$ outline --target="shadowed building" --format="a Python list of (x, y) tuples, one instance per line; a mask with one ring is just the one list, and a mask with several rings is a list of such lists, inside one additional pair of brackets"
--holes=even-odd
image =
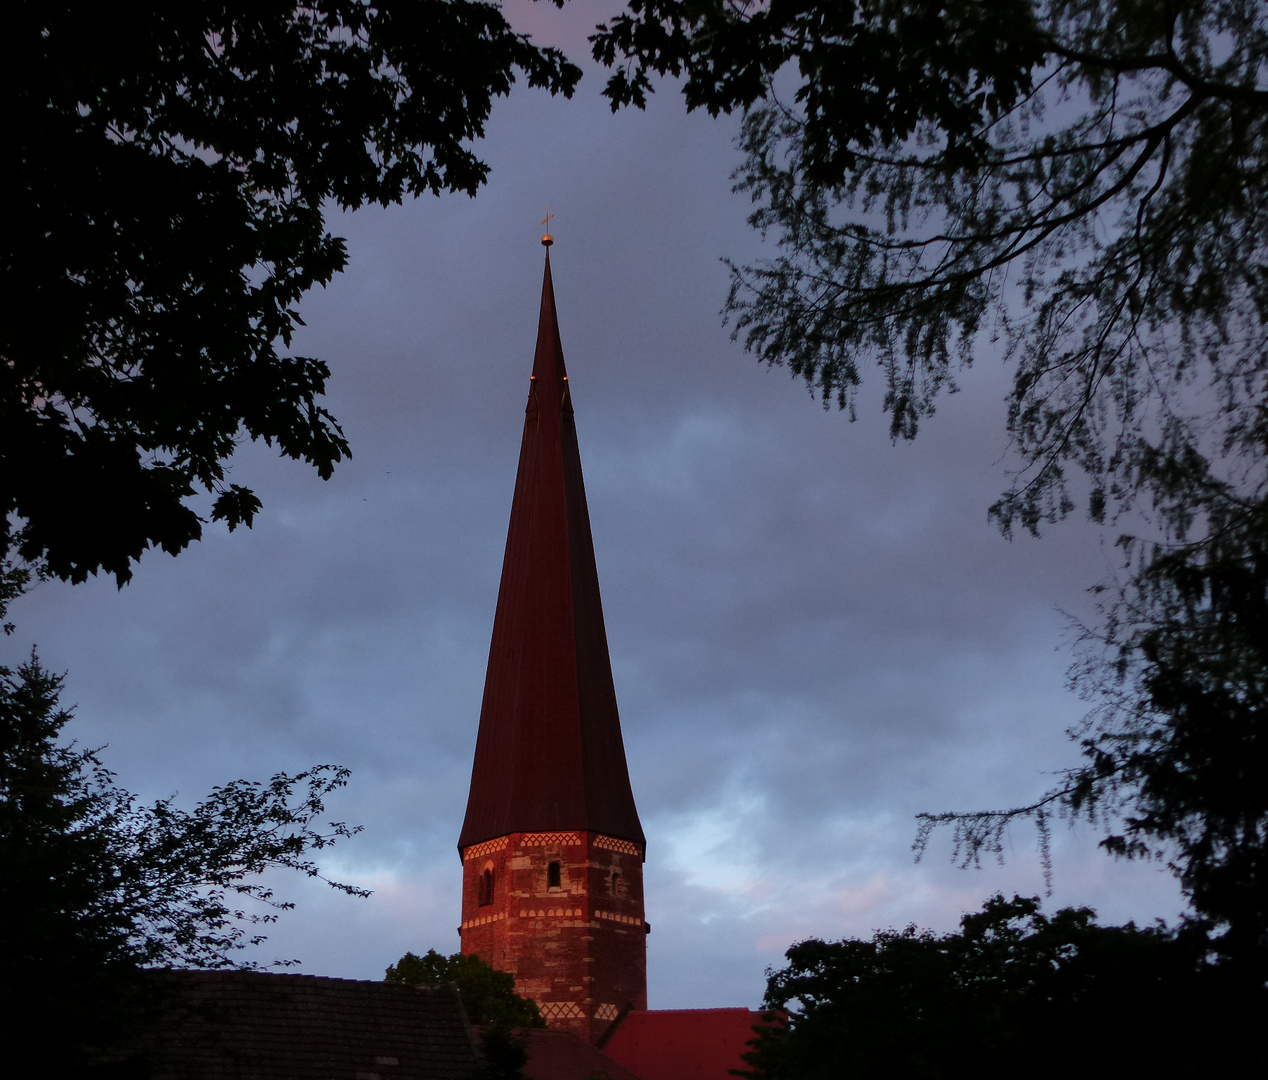
[[(391, 1080), (469, 1080), (481, 1064), (479, 1046), (456, 988), (451, 984), (425, 987), (251, 971), (177, 971), (146, 973), (166, 1009), (134, 1048), (124, 1050), (121, 1063), (105, 1065), (99, 1075), (148, 1077), (152, 1080), (328, 1080), (333, 1077)], [(60, 1076), (52, 1041), (49, 1059), (28, 1075)]]
[(548, 251), (537, 341), (466, 814), (458, 845), (464, 864), (460, 947), (515, 976), (517, 992), (537, 1002), (548, 1024), (596, 1042), (622, 1011), (646, 1009), (646, 932), (642, 887), (645, 842), (629, 782), (613, 683), (568, 380), (559, 335)]
[[(174, 1080), (469, 1080), (486, 1066), (480, 1030), (471, 1027), (459, 991), (454, 985), (418, 986), (250, 971), (176, 971), (147, 971), (155, 1011), (141, 1031), (83, 1075)], [(526, 1080), (643, 1080), (571, 1032), (534, 1029), (522, 1032), (528, 1059), (523, 1070)], [(54, 1041), (50, 1041), (46, 1055), (25, 1070), (30, 1075), (61, 1076)]]

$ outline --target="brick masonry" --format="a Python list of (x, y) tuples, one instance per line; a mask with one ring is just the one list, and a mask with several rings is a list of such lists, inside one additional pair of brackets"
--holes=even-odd
[[(518, 833), (469, 846), (463, 853), (462, 953), (477, 955), (515, 977), (517, 992), (537, 1002), (549, 1027), (571, 1031), (590, 1042), (597, 1041), (623, 1008), (646, 1009), (646, 926), (642, 882), (642, 850), (637, 844), (590, 831), (549, 833)], [(551, 864), (558, 863), (558, 884), (552, 883)]]

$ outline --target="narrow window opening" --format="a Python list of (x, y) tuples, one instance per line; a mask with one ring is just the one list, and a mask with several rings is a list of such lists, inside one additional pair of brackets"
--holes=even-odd
[(623, 895), (621, 876), (618, 871), (612, 871), (608, 883), (608, 890), (610, 895), (614, 897), (619, 897)]
[(479, 906), (488, 906), (493, 903), (494, 891), (494, 873), (492, 869), (485, 869), (481, 875), (479, 885)]
[(558, 861), (553, 861), (548, 864), (547, 871), (547, 887), (551, 889), (561, 888), (561, 867)]

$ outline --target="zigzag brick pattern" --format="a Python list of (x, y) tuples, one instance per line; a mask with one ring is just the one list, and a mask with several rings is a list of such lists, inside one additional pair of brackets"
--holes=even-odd
[(600, 835), (594, 837), (594, 846), (600, 849), (620, 852), (633, 855), (641, 855), (642, 851), (639, 846), (628, 841)]
[(506, 836), (497, 839), (473, 845), (467, 848), (463, 855), (464, 861), (477, 858), (503, 850), (508, 842)]
[(525, 845), (549, 845), (554, 844), (576, 846), (582, 842), (578, 833), (568, 832), (551, 832), (549, 833), (528, 833), (522, 834), (521, 843)]

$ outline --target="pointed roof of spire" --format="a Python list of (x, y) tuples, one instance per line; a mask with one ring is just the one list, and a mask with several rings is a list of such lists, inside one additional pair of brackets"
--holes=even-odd
[(591, 830), (644, 844), (629, 780), (617, 708), (568, 381), (559, 334), (549, 256), (547, 252), (536, 350), (494, 626), (468, 804), (458, 848), (517, 831)]

